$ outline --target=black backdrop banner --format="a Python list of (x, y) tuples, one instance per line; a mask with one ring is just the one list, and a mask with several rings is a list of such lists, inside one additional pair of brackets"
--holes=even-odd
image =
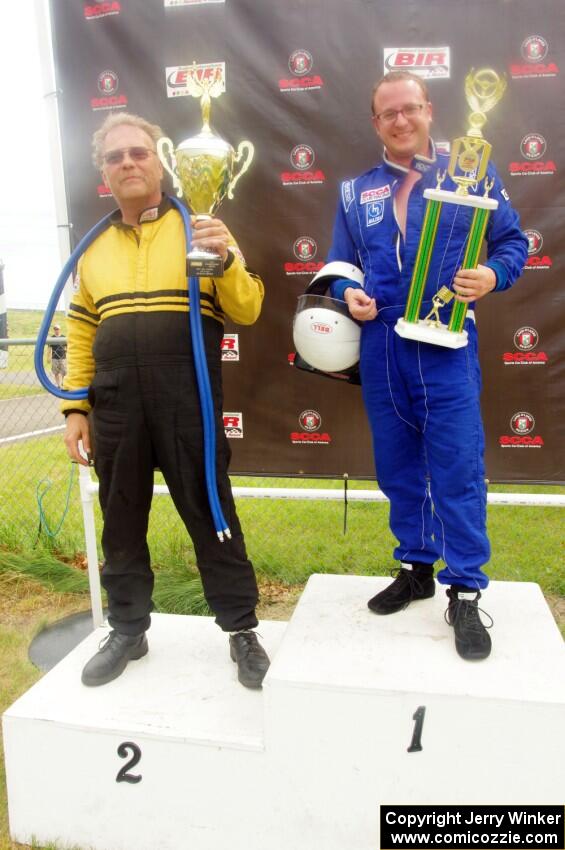
[(471, 68), (489, 67), (506, 74), (508, 85), (504, 98), (489, 115), (485, 130), (497, 166), (530, 241), (530, 254), (522, 277), (511, 291), (485, 298), (477, 307), (482, 364), (487, 473), (492, 481), (564, 482), (565, 358), (563, 346), (565, 155), (565, 18), (562, 0), (395, 0), (128, 0), (91, 3), (78, 0), (51, 0), (52, 30), (70, 221), (77, 239), (113, 206), (90, 159), (91, 136), (110, 111), (128, 110), (159, 124), (175, 144), (200, 132), (200, 103), (185, 90), (187, 73), (213, 74), (219, 65), (225, 75), (225, 92), (212, 102), (211, 125), (234, 146), (247, 139), (256, 147), (252, 164), (218, 214), (233, 231), (250, 266), (263, 276), (267, 292), (262, 315), (255, 327), (225, 327), (225, 425), (233, 450), (232, 471), (245, 474), (373, 477), (371, 442), (359, 388), (299, 371), (292, 366), (292, 321), (297, 298), (323, 262), (329, 247), (340, 181), (372, 167), (382, 152), (369, 120), (372, 83), (388, 69), (409, 69), (426, 77), (434, 108), (433, 136), (444, 143), (466, 132), (469, 109), (464, 96), (464, 78)]

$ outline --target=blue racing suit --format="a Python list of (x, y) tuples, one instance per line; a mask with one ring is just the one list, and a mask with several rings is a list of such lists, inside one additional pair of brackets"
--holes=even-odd
[[(355, 179), (343, 181), (328, 261), (342, 260), (362, 268), (365, 292), (376, 300), (378, 316), (362, 325), (360, 367), (363, 396), (371, 428), (378, 484), (390, 501), (390, 527), (398, 542), (393, 554), (400, 562), (433, 564), (440, 557), (446, 566), (437, 575), (439, 582), (476, 590), (486, 587), (489, 579), (481, 569), (489, 559), (490, 547), (486, 531), (486, 492), (484, 462), (484, 437), (479, 400), (481, 381), (474, 313), (470, 308), (465, 324), (469, 345), (455, 350), (399, 337), (393, 327), (404, 313), (425, 210), (424, 189), (436, 187), (437, 169), (447, 169), (448, 157), (434, 152), (431, 160), (417, 157), (412, 165), (423, 173), (412, 189), (408, 201), (405, 240), (395, 217), (395, 194), (407, 169), (386, 161)], [(497, 275), (496, 291), (509, 288), (521, 273), (527, 257), (527, 240), (520, 229), (518, 215), (511, 205), (494, 167), (489, 164), (487, 176), (495, 182), (489, 194), (500, 206), (491, 213), (486, 233), (487, 262)], [(421, 318), (432, 309), (432, 297), (442, 285), (450, 286), (461, 264), (473, 208), (444, 203), (422, 303)], [(351, 281), (342, 280), (332, 283), (331, 295), (340, 299)], [(440, 311), (441, 322), (448, 323), (452, 303)], [(457, 189), (449, 175), (440, 188), (450, 190)], [(482, 183), (477, 188), (477, 194), (485, 194)]]

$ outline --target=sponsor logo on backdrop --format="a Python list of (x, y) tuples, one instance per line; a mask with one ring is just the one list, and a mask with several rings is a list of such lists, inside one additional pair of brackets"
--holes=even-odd
[(520, 149), (523, 156), (531, 160), (536, 160), (542, 157), (547, 148), (547, 144), (545, 138), (539, 134), (533, 133), (529, 133), (521, 141)]
[(543, 245), (543, 238), (540, 232), (534, 229), (523, 230), (528, 240), (528, 257), (525, 266), (525, 270), (546, 270), (552, 267), (552, 260), (549, 255), (540, 253)]
[(314, 63), (314, 59), (312, 55), (308, 50), (302, 49), (297, 49), (290, 54), (288, 62), (288, 68), (293, 77), (286, 79), (283, 78), (279, 80), (279, 88), (281, 92), (294, 91), (318, 90), (323, 87), (324, 83), (322, 78), (319, 74), (313, 73)]
[(165, 67), (166, 81), (167, 97), (190, 96), (191, 92), (190, 85), (191, 78), (199, 82), (203, 81), (220, 83), (222, 87), (217, 91), (225, 93), (225, 62), (210, 63)]
[(308, 409), (301, 412), (298, 417), (298, 421), (301, 431), (291, 432), (290, 439), (293, 444), (328, 445), (331, 443), (331, 436), (326, 432), (321, 432), (322, 419), (318, 411), (312, 409)]
[(304, 410), (299, 417), (299, 424), (302, 429), (309, 432), (313, 432), (320, 429), (322, 422), (320, 414), (314, 410)]
[(294, 255), (299, 262), (285, 262), (284, 267), (286, 275), (298, 275), (315, 274), (324, 266), (324, 262), (316, 262), (315, 259), (317, 252), (317, 244), (315, 240), (308, 236), (302, 236), (295, 240), (293, 247)]
[(242, 412), (223, 412), (223, 421), (226, 437), (233, 439), (239, 439), (243, 438), (243, 423)]
[(450, 78), (450, 47), (392, 47), (384, 49), (384, 69), (385, 73), (392, 71), (409, 71), (417, 74), (425, 79), (436, 78)]
[(100, 96), (91, 98), (91, 107), (93, 111), (127, 108), (128, 100), (126, 94), (118, 94), (119, 86), (119, 79), (116, 73), (112, 70), (105, 70), (99, 74), (97, 81), (97, 86)]
[(516, 330), (513, 340), (516, 351), (512, 352), (504, 352), (503, 357), (504, 366), (528, 365), (546, 365), (548, 361), (548, 357), (545, 351), (534, 351), (538, 344), (539, 340), (539, 335), (537, 330), (530, 326), (525, 326)]
[(325, 175), (323, 171), (319, 169), (314, 169), (315, 155), (314, 150), (309, 146), (305, 144), (299, 144), (294, 147), (290, 154), (290, 162), (295, 170), (281, 173), (281, 179), (282, 185), (292, 185), (321, 184), (325, 182)]
[(547, 143), (545, 138), (541, 135), (537, 133), (529, 133), (522, 138), (520, 145), (520, 151), (524, 159), (522, 162), (512, 162), (508, 165), (511, 176), (544, 175), (556, 173), (557, 169), (554, 161), (545, 157), (547, 149)]
[(511, 62), (510, 69), (512, 79), (539, 77), (556, 77), (559, 73), (559, 67), (553, 62), (546, 62), (549, 46), (547, 40), (543, 37), (539, 35), (531, 35), (524, 39), (521, 45), (520, 52), (522, 61)]
[(219, 3), (224, 4), (226, 0), (164, 0), (164, 4), (165, 8), (169, 7), (182, 6), (189, 6), (202, 5), (212, 3)]
[(503, 448), (541, 448), (544, 444), (543, 438), (538, 435), (533, 437), (532, 433), (535, 429), (535, 420), (532, 414), (526, 411), (519, 411), (512, 416), (509, 423), (512, 434), (501, 435), (499, 438), (499, 445)]
[(317, 243), (310, 237), (305, 236), (297, 238), (293, 246), (293, 251), (298, 260), (311, 260), (316, 256), (317, 250)]
[(239, 334), (235, 333), (236, 334), (224, 334), (221, 344), (221, 361), (230, 361), (234, 362), (239, 361)]
[(121, 11), (121, 3), (115, 0), (112, 2), (90, 3), (85, 5), (83, 10), (85, 19), (92, 20), (112, 15), (118, 15)]
[(98, 197), (103, 198), (112, 197), (112, 194), (109, 188), (103, 183), (102, 183), (97, 186), (97, 193)]

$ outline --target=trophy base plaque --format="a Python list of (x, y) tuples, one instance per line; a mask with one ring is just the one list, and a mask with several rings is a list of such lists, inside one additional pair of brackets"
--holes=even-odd
[(401, 337), (454, 349), (466, 346), (468, 341), (468, 332), (464, 330), (458, 333), (448, 330), (447, 325), (430, 323), (424, 320), (420, 320), (417, 322), (409, 322), (402, 318), (399, 318), (395, 326), (395, 330)]
[(209, 277), (216, 278), (223, 277), (224, 271), (224, 264), (220, 255), (212, 251), (200, 250), (193, 250), (187, 256), (187, 270), (188, 276), (201, 277)]

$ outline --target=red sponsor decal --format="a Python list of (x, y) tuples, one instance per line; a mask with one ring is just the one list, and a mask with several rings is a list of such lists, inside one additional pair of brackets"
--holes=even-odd
[(534, 269), (547, 269), (551, 268), (552, 264), (552, 260), (547, 254), (541, 257), (537, 256), (530, 256), (527, 260), (524, 268), (529, 270)]
[(110, 15), (115, 15), (120, 13), (121, 9), (120, 3), (115, 0), (112, 2), (106, 2), (91, 4), (84, 6), (84, 17), (87, 19), (92, 19), (104, 17)]
[(331, 436), (327, 433), (308, 433), (292, 432), (290, 435), (291, 442), (294, 444), (308, 444), (327, 445), (331, 443)]
[(526, 175), (535, 174), (552, 174), (557, 171), (556, 164), (550, 160), (545, 162), (530, 161), (518, 162), (511, 162), (509, 165), (509, 171), (512, 176), (526, 174)]
[(532, 437), (528, 435), (524, 436), (517, 436), (503, 435), (499, 437), (499, 445), (502, 447), (510, 447), (514, 448), (518, 447), (533, 448), (539, 448), (545, 445), (542, 436)]
[(450, 47), (399, 47), (397, 48), (384, 48), (384, 64), (385, 72), (400, 70), (410, 70), (426, 78), (440, 77), (449, 78), (450, 74)]
[(128, 98), (124, 95), (115, 95), (108, 97), (97, 97), (91, 99), (91, 106), (93, 110), (120, 108), (127, 107), (128, 103)]
[(279, 79), (279, 87), (281, 92), (288, 91), (300, 91), (321, 89), (324, 85), (322, 77), (318, 75), (314, 75), (291, 79)]
[(513, 78), (542, 77), (553, 77), (559, 75), (559, 67), (553, 62), (546, 64), (541, 63), (533, 65), (511, 64), (510, 67), (510, 73)]
[(324, 262), (285, 262), (284, 267), (285, 273), (289, 275), (302, 274), (314, 274), (320, 271), (324, 267)]
[(314, 171), (290, 172), (283, 172), (281, 175), (281, 181), (283, 185), (321, 184), (325, 182), (325, 175), (323, 171), (318, 169)]
[(520, 365), (543, 364), (548, 363), (548, 357), (546, 353), (542, 351), (538, 352), (528, 352), (520, 351), (518, 352), (505, 352), (503, 355), (503, 361), (505, 365)]
[(106, 185), (102, 183), (97, 186), (97, 193), (99, 197), (110, 197), (113, 195), (112, 194), (110, 190)]

